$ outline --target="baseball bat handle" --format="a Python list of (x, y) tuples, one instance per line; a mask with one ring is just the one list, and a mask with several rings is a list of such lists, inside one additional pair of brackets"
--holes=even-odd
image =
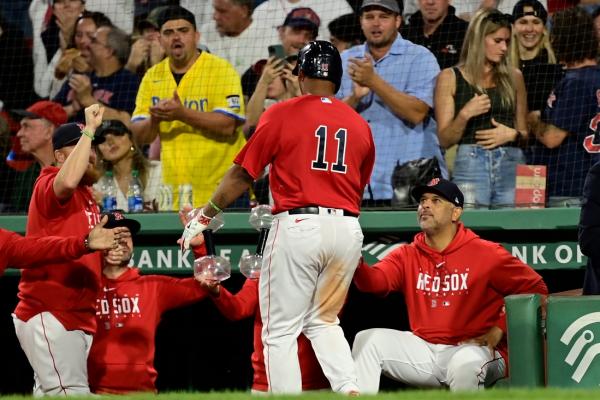
[(269, 231), (269, 228), (261, 228), (260, 231), (259, 238), (256, 250), (256, 254), (259, 255), (263, 255), (263, 253), (268, 235)]
[(202, 232), (202, 233), (204, 237), (205, 245), (207, 253), (207, 255), (216, 255), (216, 251), (214, 241), (213, 233), (212, 229), (207, 229)]

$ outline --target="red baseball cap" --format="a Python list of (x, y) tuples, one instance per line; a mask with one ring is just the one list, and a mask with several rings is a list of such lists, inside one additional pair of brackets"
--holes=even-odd
[(59, 126), (67, 122), (67, 115), (61, 104), (46, 100), (42, 100), (33, 104), (25, 110), (11, 110), (12, 113), (21, 117), (22, 118), (41, 119), (45, 119), (51, 122), (55, 126)]

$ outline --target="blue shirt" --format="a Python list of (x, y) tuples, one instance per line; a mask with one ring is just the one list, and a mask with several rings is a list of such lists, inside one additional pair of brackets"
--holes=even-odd
[[(389, 200), (394, 196), (391, 180), (393, 170), (397, 163), (401, 164), (415, 159), (437, 157), (445, 177), (447, 172), (437, 136), (437, 126), (431, 112), (422, 123), (414, 125), (394, 114), (378, 95), (372, 92), (362, 98), (356, 109), (370, 125), (374, 139), (376, 151), (375, 165), (370, 183), (370, 190), (365, 191), (364, 198), (377, 200)], [(440, 70), (436, 58), (428, 49), (403, 39), (399, 34), (387, 54), (374, 63), (375, 72), (400, 92), (416, 97), (432, 107), (434, 90), (436, 78)], [(353, 47), (342, 53), (342, 63), (344, 70), (341, 86), (337, 97), (342, 99), (352, 94), (352, 82), (348, 74), (348, 59), (353, 58), (363, 58), (368, 51), (367, 43)]]
[(547, 165), (547, 193), (550, 197), (554, 196), (581, 197), (586, 175), (591, 166), (600, 159), (600, 140), (594, 140), (594, 134), (600, 119), (600, 66), (591, 66), (567, 70), (564, 77), (556, 86), (548, 99), (542, 120), (569, 133), (558, 147), (550, 149), (538, 143), (530, 151), (528, 163)]

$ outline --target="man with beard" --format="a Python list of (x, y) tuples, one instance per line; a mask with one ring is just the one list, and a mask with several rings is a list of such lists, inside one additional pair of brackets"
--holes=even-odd
[[(418, 168), (419, 159), (428, 159), (428, 165), (437, 164), (445, 175), (445, 166), (438, 140), (435, 122), (431, 116), (434, 88), (439, 66), (433, 54), (426, 49), (403, 38), (397, 33), (402, 21), (401, 0), (363, 0), (360, 12), (361, 27), (367, 43), (353, 47), (342, 54), (342, 62), (344, 69), (341, 86), (337, 96), (355, 109), (368, 121), (372, 131), (376, 149), (375, 167), (363, 199), (363, 206), (392, 205), (395, 189), (392, 185), (392, 175), (397, 165), (405, 165), (407, 169)], [(404, 202), (411, 202), (408, 198), (396, 199), (396, 204)], [(427, 174), (424, 170), (420, 175)]]
[[(95, 314), (96, 294), (100, 286), (101, 253), (93, 253), (69, 262), (48, 264), (35, 269), (27, 269), (22, 272), (18, 294), (19, 300), (13, 318), (17, 337), (34, 371), (34, 395), (65, 395), (89, 393), (86, 361), (96, 327)], [(100, 176), (95, 167), (96, 157), (93, 145), (95, 129), (101, 124), (104, 108), (96, 104), (85, 109), (86, 126), (71, 123), (62, 125), (54, 132), (53, 143), (56, 166), (45, 167), (37, 180), (30, 205), (26, 231), (27, 236), (32, 237), (86, 235), (100, 220), (100, 215), (90, 187)]]

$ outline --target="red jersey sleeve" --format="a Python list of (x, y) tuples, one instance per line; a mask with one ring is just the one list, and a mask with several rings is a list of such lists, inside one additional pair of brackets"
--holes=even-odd
[(161, 313), (167, 310), (187, 305), (207, 297), (207, 293), (194, 278), (184, 278), (184, 279), (165, 276), (154, 276), (157, 280), (158, 286), (157, 301), (159, 305)]
[(371, 174), (374, 167), (375, 157), (375, 147), (372, 136), (371, 132), (370, 127), (368, 127), (369, 131), (370, 148), (367, 156), (364, 160), (361, 166), (361, 187), (364, 188), (370, 181)]
[[(497, 261), (496, 265), (492, 267), (490, 282), (493, 288), (504, 297), (513, 294), (539, 294), (544, 296), (548, 294), (548, 290), (541, 276), (535, 270), (512, 255), (497, 243), (496, 252), (496, 257)], [(506, 315), (504, 311), (500, 313), (497, 325), (506, 333)]]
[(214, 303), (221, 313), (229, 320), (234, 321), (250, 317), (255, 315), (258, 305), (258, 280), (254, 279), (246, 279), (244, 285), (236, 295), (231, 294), (228, 290), (221, 286), (219, 297), (213, 297)]
[(18, 268), (29, 268), (41, 263), (45, 264), (80, 258), (87, 253), (84, 245), (84, 241), (83, 237), (57, 237), (53, 236), (47, 237), (23, 237), (15, 233), (6, 230), (0, 229), (0, 275), (7, 266)]
[(42, 174), (36, 183), (36, 184), (33, 196), (36, 198), (34, 200), (37, 206), (37, 212), (38, 212), (45, 217), (50, 219), (64, 215), (64, 210), (70, 207), (70, 201), (61, 202), (57, 197), (54, 191), (53, 184), (57, 174)]
[(234, 163), (240, 165), (255, 179), (259, 178), (265, 167), (271, 163), (274, 158), (278, 148), (278, 138), (281, 127), (281, 113), (284, 113), (280, 104), (275, 104), (262, 114), (255, 132), (246, 144), (234, 159)]
[(404, 274), (402, 267), (402, 247), (391, 253), (382, 260), (370, 267), (363, 260), (357, 269), (354, 276), (354, 281), (357, 287), (360, 291), (372, 293), (384, 296), (393, 291), (403, 291)]

